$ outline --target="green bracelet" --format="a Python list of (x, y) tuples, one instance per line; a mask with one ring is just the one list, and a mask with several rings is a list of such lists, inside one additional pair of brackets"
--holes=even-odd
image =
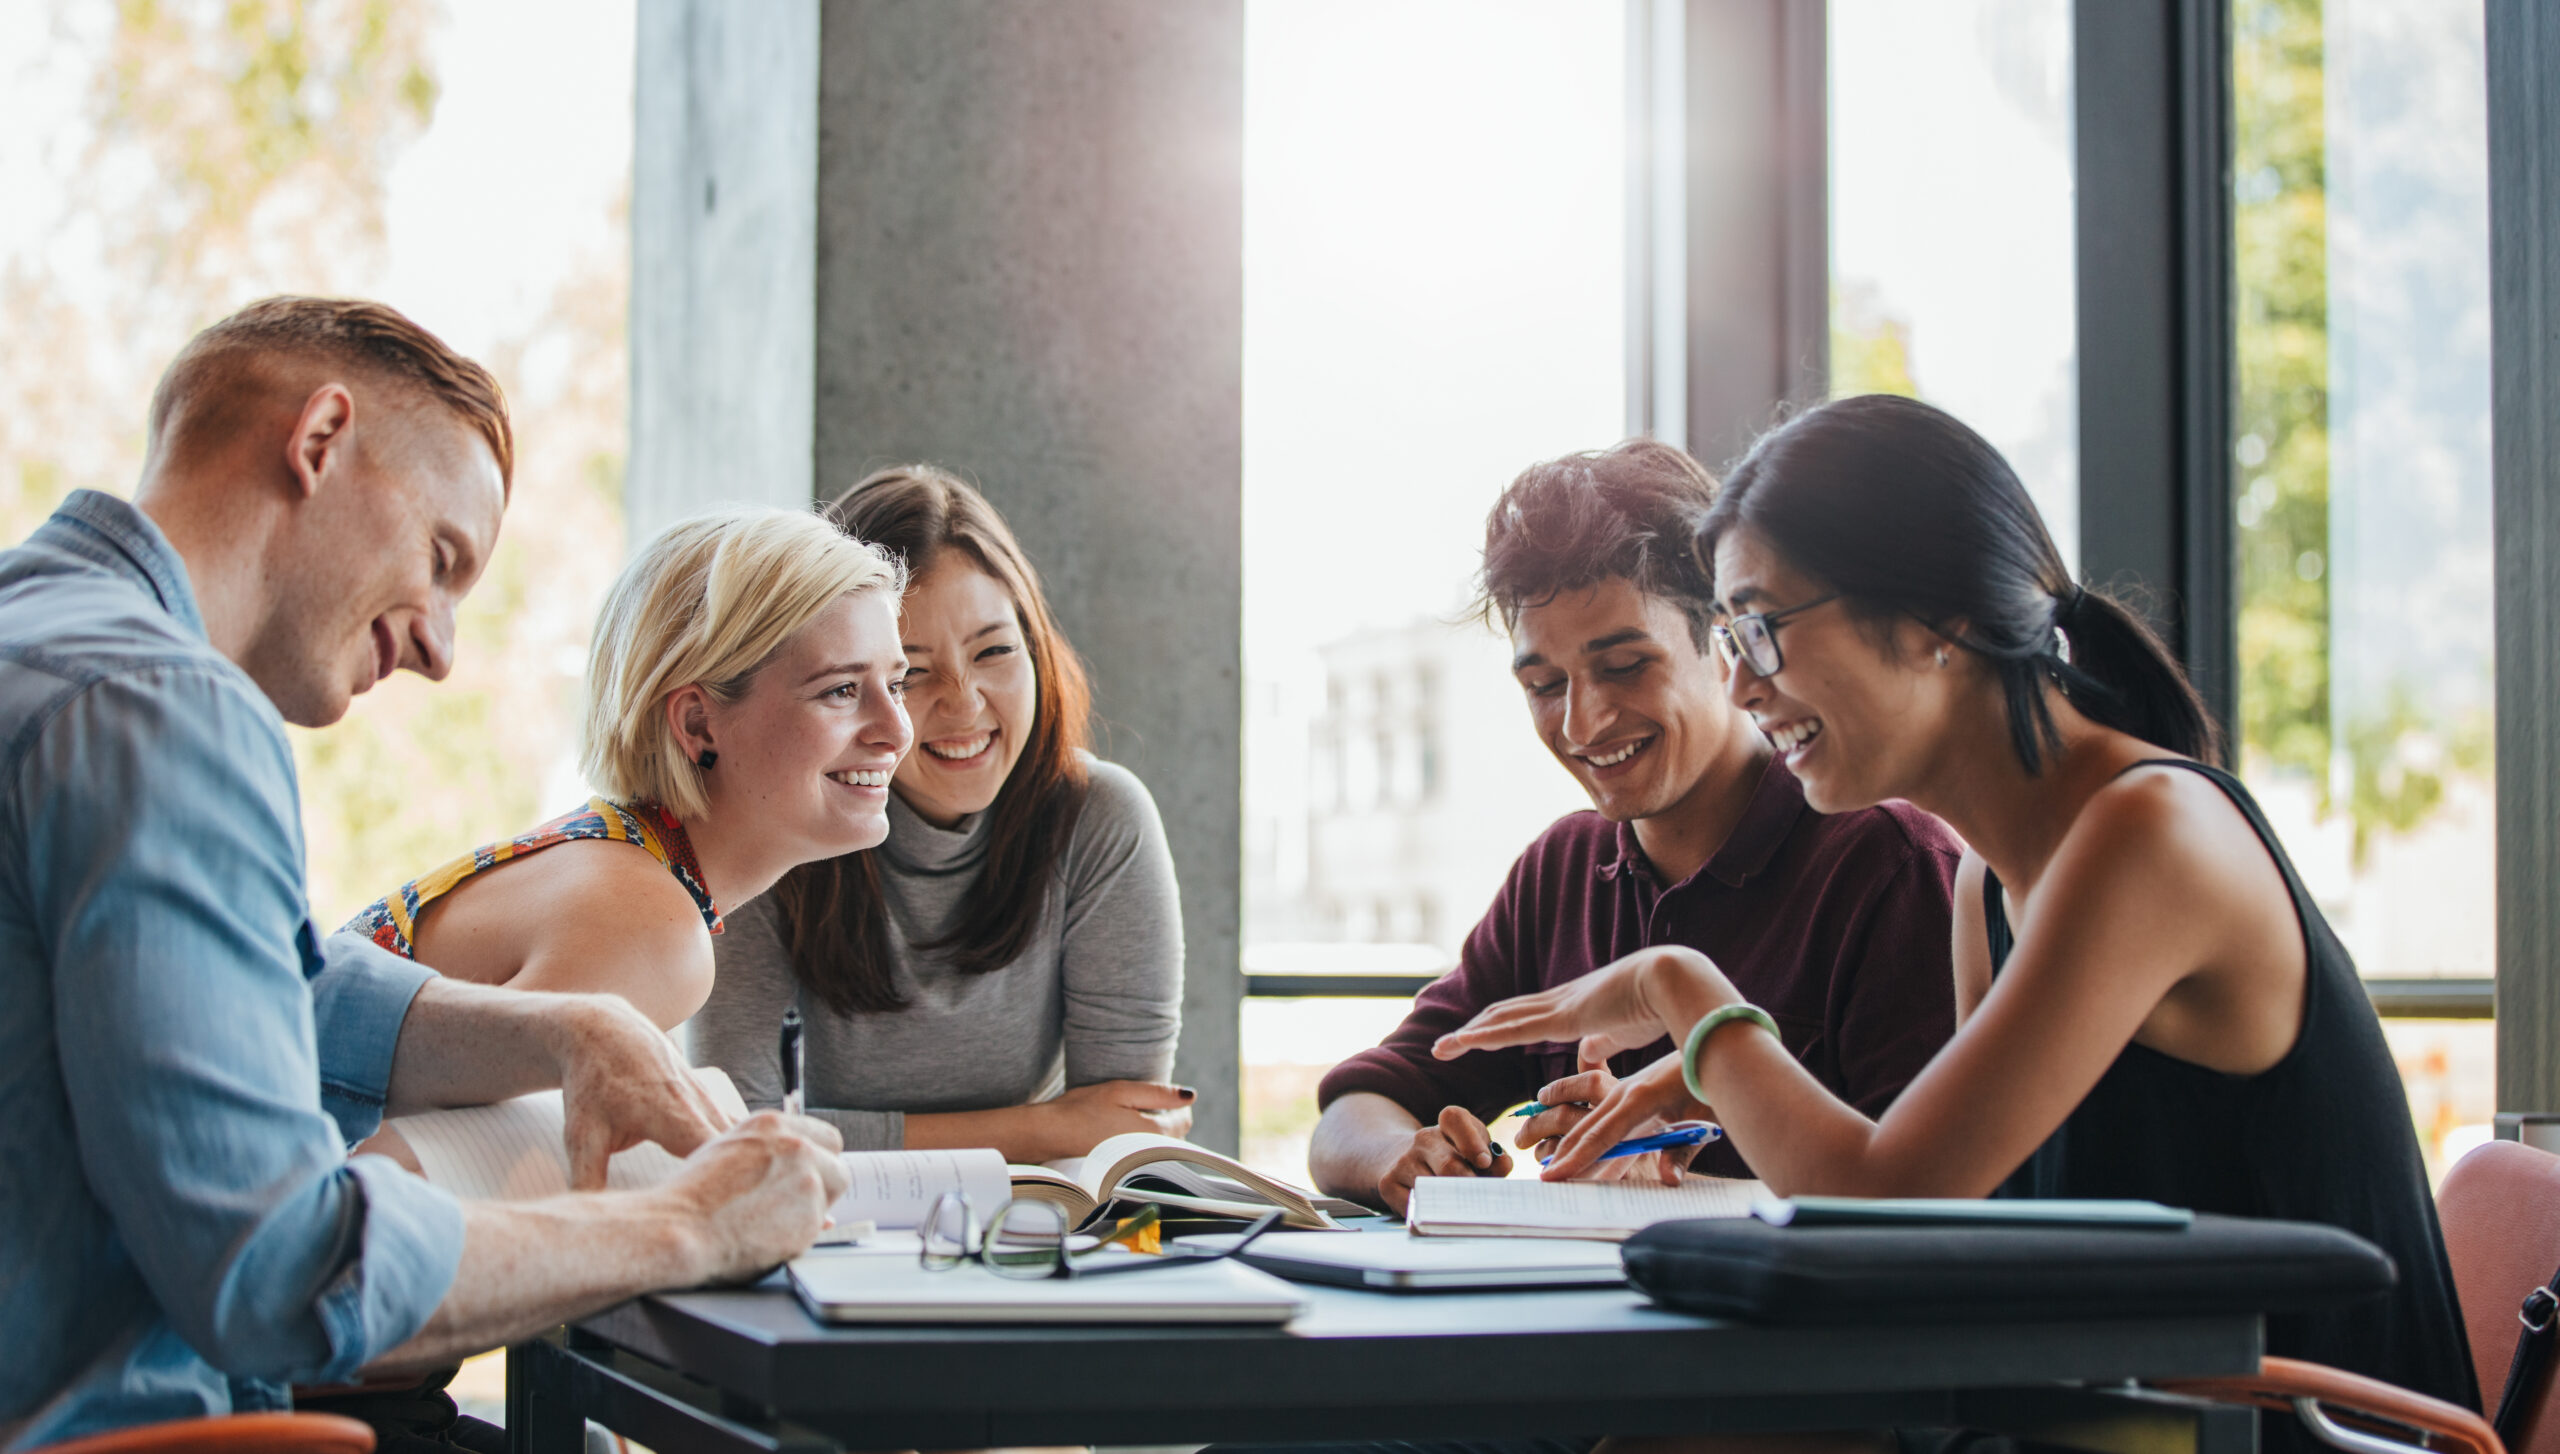
[(1763, 1009), (1746, 1003), (1735, 1003), (1718, 1008), (1699, 1020), (1686, 1037), (1681, 1054), (1681, 1064), (1685, 1087), (1692, 1098), (1701, 1104), (1707, 1104), (1710, 1099), (1698, 1080), (1698, 1058), (1707, 1037), (1724, 1024), (1739, 1020), (1755, 1023), (1775, 1037), (1779, 1035), (1779, 1029), (1773, 1018)]

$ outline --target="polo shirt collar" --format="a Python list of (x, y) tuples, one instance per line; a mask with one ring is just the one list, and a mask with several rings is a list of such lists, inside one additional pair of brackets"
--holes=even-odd
[(61, 542), (85, 558), (152, 591), (159, 605), (195, 636), (203, 639), (207, 633), (181, 557), (158, 526), (130, 502), (102, 492), (84, 489), (76, 491), (57, 509), (50, 524), (63, 526)]
[[(1800, 781), (1775, 754), (1768, 760), (1753, 796), (1725, 843), (1680, 888), (1704, 875), (1737, 889), (1765, 869), (1807, 808)], [(1631, 822), (1616, 825), (1616, 860), (1601, 867), (1602, 878), (1613, 879), (1629, 874), (1653, 875), (1653, 869), (1644, 855)]]

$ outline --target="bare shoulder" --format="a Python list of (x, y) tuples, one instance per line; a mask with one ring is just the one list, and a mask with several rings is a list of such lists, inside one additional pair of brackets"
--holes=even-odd
[(2072, 825), (2046, 879), (2057, 902), (2091, 904), (2129, 900), (2145, 912), (2158, 914), (2156, 934), (2181, 924), (2192, 934), (2226, 942), (2240, 926), (2270, 921), (2289, 927), (2293, 917), (2290, 896), (2272, 855), (2236, 802), (2206, 775), (2180, 767), (2148, 766), (2127, 771), (2091, 796)]
[[(506, 967), (505, 974), (469, 976), (531, 990), (619, 993), (664, 1028), (687, 1018), (708, 994), (714, 973), (711, 939), (691, 895), (653, 855), (634, 844), (600, 839), (563, 842), (475, 876), (458, 887), (421, 927), (460, 949), (467, 944), (482, 967)], [(438, 968), (436, 939), (421, 936), (420, 959)], [(485, 951), (503, 946), (505, 953), (493, 957)]]

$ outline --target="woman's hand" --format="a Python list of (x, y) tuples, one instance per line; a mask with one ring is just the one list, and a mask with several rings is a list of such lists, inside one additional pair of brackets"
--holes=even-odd
[(1584, 1066), (1600, 1064), (1621, 1051), (1641, 1048), (1668, 1034), (1677, 1036), (1715, 1004), (1738, 1001), (1740, 997), (1705, 955), (1678, 945), (1638, 951), (1596, 971), (1549, 990), (1497, 1002), (1433, 1045), (1434, 1058), (1450, 1061), (1467, 1052), (1535, 1044), (1580, 1042), (1579, 1059)]
[(1087, 1155), (1098, 1142), (1123, 1133), (1146, 1132), (1180, 1138), (1190, 1129), (1195, 1093), (1188, 1088), (1164, 1083), (1119, 1080), (1072, 1088), (1053, 1100), (1027, 1108), (1036, 1114), (1045, 1161)]
[[(1542, 1087), (1538, 1099), (1550, 1109), (1526, 1122), (1520, 1134), (1542, 1160), (1542, 1179), (1624, 1180), (1650, 1178), (1675, 1185), (1696, 1153), (1691, 1147), (1601, 1161), (1591, 1159), (1620, 1141), (1659, 1132), (1676, 1122), (1710, 1118), (1713, 1112), (1688, 1096), (1676, 1053), (1623, 1080), (1585, 1058), (1585, 1069)], [(1610, 1117), (1598, 1135), (1580, 1136), (1581, 1128), (1605, 1114)], [(1578, 1152), (1569, 1163), (1564, 1156), (1568, 1144)]]
[(1666, 1185), (1677, 1184), (1696, 1150), (1690, 1147), (1601, 1162), (1599, 1156), (1621, 1141), (1662, 1131), (1673, 1122), (1710, 1118), (1713, 1112), (1693, 1099), (1687, 1091), (1677, 1051), (1623, 1079), (1612, 1078), (1606, 1070), (1586, 1071), (1551, 1084), (1540, 1093), (1542, 1103), (1559, 1096), (1590, 1102), (1543, 1152), (1548, 1158), (1541, 1172), (1541, 1180), (1628, 1179), (1648, 1173)]

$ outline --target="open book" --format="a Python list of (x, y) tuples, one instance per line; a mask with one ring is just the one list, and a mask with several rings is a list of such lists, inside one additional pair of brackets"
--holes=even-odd
[[(984, 1217), (1015, 1195), (1056, 1202), (1078, 1226), (1111, 1202), (1156, 1201), (1170, 1212), (1248, 1219), (1279, 1205), (1291, 1227), (1338, 1228), (1328, 1213), (1366, 1210), (1268, 1177), (1217, 1153), (1168, 1137), (1136, 1132), (1106, 1139), (1084, 1158), (1041, 1166), (1010, 1166), (992, 1149), (849, 1152), (842, 1155), (853, 1184), (830, 1212), (839, 1227), (913, 1228), (922, 1224), (937, 1197), (947, 1191), (966, 1191)], [(464, 1198), (523, 1201), (570, 1191), (561, 1095), (555, 1090), (486, 1106), (420, 1113), (386, 1123), (406, 1141), (427, 1179)], [(649, 1189), (674, 1177), (682, 1161), (652, 1143), (618, 1153), (608, 1165), (608, 1187), (619, 1190)], [(746, 1110), (734, 1086), (720, 1070), (705, 1067), (695, 1072), (718, 1105), (741, 1117)]]
[(1155, 1202), (1166, 1214), (1251, 1219), (1278, 1206), (1287, 1226), (1312, 1230), (1342, 1230), (1334, 1216), (1367, 1214), (1369, 1209), (1341, 1199), (1326, 1197), (1257, 1171), (1232, 1158), (1182, 1140), (1150, 1133), (1128, 1133), (1104, 1139), (1085, 1157), (1011, 1168), (1014, 1196), (1051, 1201), (1065, 1209), (1071, 1225), (1080, 1225), (1113, 1202)]
[(1406, 1222), (1413, 1234), (1429, 1236), (1555, 1237), (1618, 1241), (1655, 1222), (1691, 1218), (1742, 1218), (1765, 1191), (1761, 1182), (1691, 1175), (1669, 1188), (1651, 1180), (1551, 1182), (1515, 1178), (1421, 1177), (1414, 1184)]

